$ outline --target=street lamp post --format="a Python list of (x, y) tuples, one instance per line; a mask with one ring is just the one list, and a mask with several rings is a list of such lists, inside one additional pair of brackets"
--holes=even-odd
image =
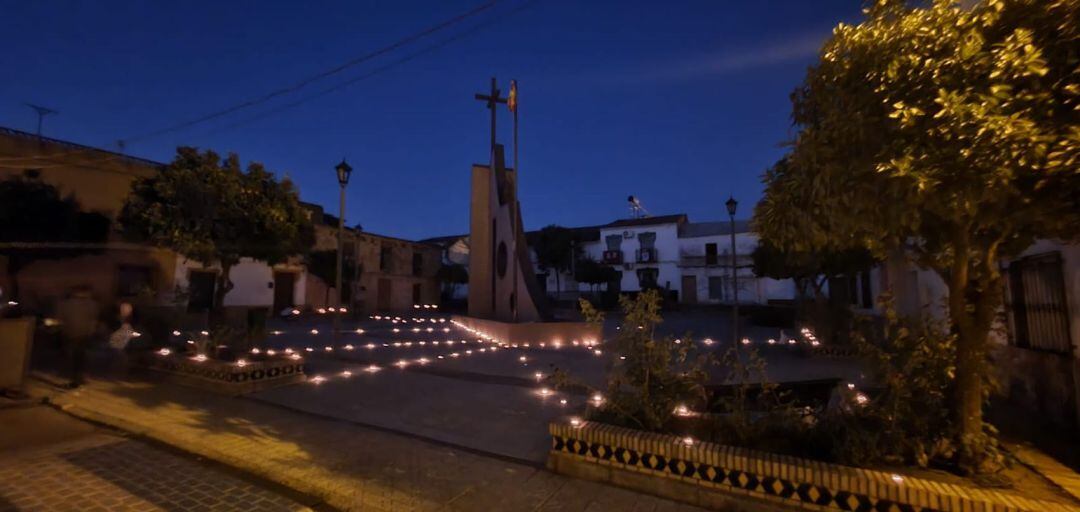
[(345, 192), (352, 169), (344, 159), (335, 168), (340, 188), (340, 199), (337, 248), (336, 261), (335, 284), (337, 295), (337, 309), (333, 317), (333, 330), (332, 337), (335, 343), (339, 335), (341, 314), (340, 309), (343, 303), (343, 281), (342, 277), (343, 267), (343, 241), (345, 206)]
[(731, 276), (733, 295), (732, 324), (732, 341), (737, 348), (739, 342), (739, 308), (737, 273), (735, 226), (734, 218), (737, 206), (737, 202), (731, 195), (725, 204), (729, 214), (730, 224), (731, 252)]

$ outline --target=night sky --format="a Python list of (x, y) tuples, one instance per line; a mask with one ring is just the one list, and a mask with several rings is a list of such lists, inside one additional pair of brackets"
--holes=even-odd
[[(472, 97), (497, 76), (505, 93), (512, 77), (520, 83), (521, 199), (526, 227), (596, 225), (629, 216), (625, 196), (636, 194), (652, 214), (686, 213), (697, 222), (725, 218), (723, 203), (731, 192), (740, 202), (740, 218), (748, 216), (761, 191), (760, 174), (783, 153), (782, 144), (792, 136), (789, 96), (835, 24), (859, 20), (861, 2), (856, 0), (724, 1), (679, 2), (537, 0), (508, 0), (441, 33), (273, 100), (206, 123), (127, 143), (128, 154), (169, 162), (178, 144), (238, 153), (298, 182), (303, 200), (324, 204), (337, 213), (337, 185), (333, 167), (345, 156), (355, 169), (348, 193), (347, 220), (373, 232), (413, 239), (468, 231), (469, 165), (488, 162), (488, 112)], [(116, 141), (168, 127), (267, 94), (481, 5), (483, 1), (308, 2), (249, 1), (241, 2), (77, 2), (0, 0), (0, 125), (34, 132), (37, 117), (23, 102), (39, 103), (61, 111), (46, 120), (44, 135), (115, 150)], [(462, 37), (401, 64), (318, 97), (314, 95), (462, 33)], [(500, 110), (500, 138), (510, 145), (510, 115)]]

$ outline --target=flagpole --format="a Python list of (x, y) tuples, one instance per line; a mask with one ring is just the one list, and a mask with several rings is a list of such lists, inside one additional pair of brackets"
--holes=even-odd
[[(517, 217), (517, 211), (519, 208), (517, 198), (517, 185), (520, 178), (520, 173), (518, 157), (518, 108), (516, 94), (516, 80), (511, 80), (511, 94), (514, 98), (514, 102), (512, 110), (513, 116), (513, 165), (515, 173), (514, 194), (515, 202), (512, 206), (511, 214), (515, 220), (514, 227), (516, 232), (519, 221)], [(514, 322), (518, 322), (518, 313), (520, 301), (518, 294), (518, 254), (516, 248), (517, 234), (515, 231), (514, 236), (513, 280), (512, 291), (514, 301), (512, 313)], [(523, 226), (522, 227), (522, 233), (524, 233)]]

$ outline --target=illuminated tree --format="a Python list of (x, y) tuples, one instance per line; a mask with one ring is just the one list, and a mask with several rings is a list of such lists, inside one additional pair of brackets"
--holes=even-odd
[(274, 264), (307, 252), (315, 239), (307, 211), (300, 206), (296, 191), (288, 178), (279, 182), (260, 163), (251, 163), (244, 172), (235, 153), (224, 159), (212, 151), (199, 152), (196, 148), (180, 147), (172, 163), (155, 175), (136, 181), (120, 216), (120, 221), (128, 238), (168, 248), (207, 267), (216, 266), (220, 269), (215, 290), (213, 323), (222, 324), (224, 296), (234, 287), (229, 275), (232, 267), (245, 257)]
[(903, 248), (918, 264), (937, 273), (948, 286), (949, 320), (957, 341), (951, 412), (963, 468), (979, 470), (986, 441), (982, 412), (987, 393), (987, 336), (1003, 297), (999, 260), (1015, 256), (1038, 238), (1073, 238), (1080, 223), (1080, 76), (1080, 0), (984, 0), (966, 8), (941, 0), (927, 7), (909, 8), (901, 1), (882, 1), (867, 10), (862, 24), (838, 26), (800, 88), (793, 94), (794, 120), (799, 130), (788, 160), (765, 173), (766, 193), (756, 212), (756, 226), (765, 238), (789, 250), (808, 251), (868, 247), (878, 256)]

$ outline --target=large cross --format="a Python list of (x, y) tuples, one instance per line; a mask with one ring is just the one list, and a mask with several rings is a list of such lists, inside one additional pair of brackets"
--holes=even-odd
[[(496, 84), (496, 77), (491, 77), (491, 90), (489, 95), (485, 95), (481, 93), (475, 94), (475, 99), (486, 102), (491, 114), (491, 132), (490, 153), (492, 160), (491, 165), (494, 166), (494, 155), (496, 143), (496, 106), (500, 103), (505, 104), (508, 100), (499, 96), (500, 92)], [(494, 167), (491, 168), (494, 172)]]

